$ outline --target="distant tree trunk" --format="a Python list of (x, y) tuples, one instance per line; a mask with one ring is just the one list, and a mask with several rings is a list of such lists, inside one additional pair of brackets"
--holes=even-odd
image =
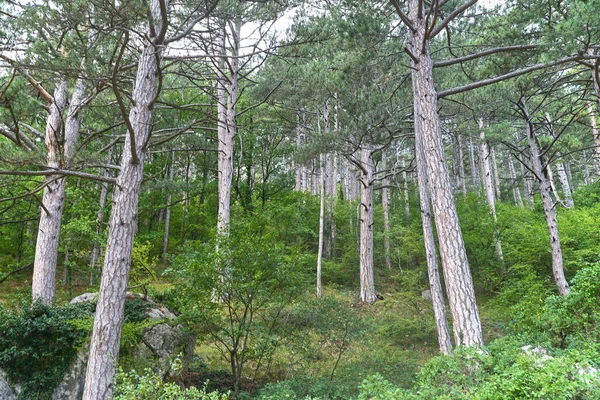
[[(132, 107), (129, 114), (132, 129), (126, 137), (111, 212), (108, 237), (103, 270), (92, 333), (83, 397), (86, 400), (102, 400), (112, 398), (114, 387), (116, 368), (119, 357), (119, 348), (124, 316), (125, 295), (127, 290), (134, 236), (136, 231), (139, 200), (143, 175), (145, 147), (151, 133), (152, 119), (152, 108), (158, 92), (157, 79), (162, 43), (156, 43), (154, 35), (155, 29), (151, 29), (143, 43), (143, 48), (138, 61), (138, 68), (132, 96)], [(154, 26), (161, 27), (160, 0), (151, 0), (150, 8)]]
[[(318, 252), (317, 267), (316, 288), (316, 292), (317, 298), (322, 298), (322, 262), (323, 256), (324, 234), (325, 212), (325, 175), (323, 172), (323, 168), (321, 168), (320, 193), (320, 207), (319, 230)], [(323, 155), (320, 155), (320, 164), (323, 165)]]
[[(108, 194), (108, 183), (104, 182), (99, 183), (101, 189), (96, 224), (96, 236), (99, 236), (101, 231), (101, 227), (104, 221), (105, 210)], [(96, 271), (96, 265), (100, 256), (101, 250), (99, 244), (95, 242), (91, 253), (90, 268), (90, 277), (89, 286), (93, 286), (94, 282), (94, 278)], [(110, 147), (107, 156), (107, 164), (111, 164), (114, 147)], [(103, 175), (107, 178), (110, 174), (108, 168), (105, 168)]]
[(510, 152), (507, 157), (508, 168), (512, 184), (513, 197), (516, 205), (521, 208), (524, 208), (523, 200), (522, 199), (520, 189), (518, 185), (518, 180), (513, 160)]
[(458, 157), (459, 165), (459, 172), (460, 186), (462, 194), (464, 199), (466, 199), (467, 193), (465, 174), (464, 158), (463, 149), (463, 139), (461, 135), (458, 135), (458, 149), (459, 153)]
[[(391, 269), (390, 246), (390, 223), (389, 219), (390, 205), (390, 198), (389, 183), (387, 177), (382, 178), (382, 204), (384, 224), (384, 254), (385, 264), (388, 269)], [(387, 158), (385, 152), (386, 151), (382, 151), (382, 166), (383, 174), (386, 175), (387, 173)]]
[(371, 156), (372, 155), (371, 144), (365, 143), (361, 151), (361, 166), (362, 170), (361, 183), (360, 228), (360, 300), (366, 303), (372, 303), (377, 301), (374, 283), (373, 248), (373, 186), (374, 165)]
[(469, 157), (471, 173), (471, 179), (472, 185), (474, 188), (478, 188), (480, 184), (478, 170), (476, 161), (475, 156), (475, 147), (473, 142), (472, 137), (469, 137)]
[(480, 159), (482, 170), (482, 178), (489, 210), (490, 213), (493, 219), (494, 227), (494, 237), (495, 253), (498, 260), (503, 264), (504, 262), (503, 254), (500, 237), (497, 225), (497, 216), (496, 212), (494, 187), (492, 179), (493, 174), (491, 164), (491, 156), (489, 147), (485, 137), (483, 119), (479, 118), (480, 138)]
[(564, 296), (570, 293), (570, 289), (564, 275), (562, 252), (555, 207), (551, 197), (549, 183), (544, 173), (541, 158), (540, 149), (525, 101), (521, 99), (520, 107), (526, 122), (525, 126), (531, 157), (532, 168), (539, 183), (542, 200), (548, 229), (550, 237), (550, 242), (552, 253), (552, 267), (554, 278), (558, 288), (559, 293)]
[(406, 168), (406, 162), (405, 158), (402, 158), (402, 165), (403, 173), (402, 171), (403, 181), (403, 191), (405, 211), (405, 219), (407, 224), (411, 223), (410, 222), (410, 208), (409, 197), (408, 182), (408, 178)]
[(427, 28), (426, 13), (422, 9), (424, 2), (417, 0), (409, 0), (410, 18), (415, 26), (415, 30), (411, 31), (410, 50), (415, 59), (411, 59), (411, 68), (413, 95), (415, 128), (421, 135), (425, 152), (426, 171), (430, 188), (435, 222), (438, 234), (440, 255), (445, 276), (448, 296), (452, 316), (455, 344), (469, 346), (483, 346), (482, 329), (470, 270), (445, 158), (437, 101), (437, 93), (434, 86), (433, 65), (429, 52), (429, 43), (426, 37)]
[(557, 172), (563, 193), (565, 199), (564, 204), (567, 208), (573, 208), (574, 204), (571, 187), (567, 173), (565, 165), (562, 160), (556, 161)]
[(433, 226), (430, 203), (429, 185), (428, 185), (425, 161), (425, 155), (421, 135), (416, 129), (415, 134), (415, 151), (419, 194), (423, 232), (427, 263), (429, 281), (437, 332), (439, 347), (442, 354), (450, 354), (452, 349), (452, 343), (449, 331), (444, 297), (441, 282)]
[[(51, 176), (45, 178), (46, 185), (44, 189), (40, 219), (36, 244), (32, 283), (32, 297), (34, 302), (39, 301), (50, 306), (54, 299), (56, 288), (56, 273), (58, 254), (58, 248), (65, 193), (65, 176)], [(63, 113), (66, 101), (66, 90), (67, 84), (66, 80), (60, 80), (56, 86), (46, 123), (45, 143), (48, 150), (47, 157), (47, 165), (51, 168), (61, 169), (61, 155), (60, 144), (62, 140), (62, 129)]]
[(585, 185), (588, 185), (592, 183), (592, 181), (589, 169), (588, 162), (588, 157), (587, 153), (584, 149), (582, 153), (583, 157), (584, 175), (584, 181)]
[(497, 163), (495, 150), (493, 146), (489, 146), (491, 161), (492, 170), (494, 179), (495, 192), (497, 201), (501, 201), (501, 192), (499, 175), (500, 175), (498, 167), (498, 163)]
[[(589, 100), (587, 104), (591, 124), (592, 128), (592, 132), (594, 144), (593, 161), (594, 168), (597, 176), (600, 176), (600, 131), (597, 125), (596, 113), (592, 104)], [(600, 109), (598, 111), (600, 114)]]
[[(172, 191), (169, 187), (169, 192), (167, 196), (167, 205), (165, 211), (165, 221), (163, 242), (162, 261), (166, 263), (166, 259), (168, 252), (169, 237), (170, 221), (172, 201)], [(169, 183), (172, 183), (174, 179), (175, 167), (175, 152), (171, 150), (171, 161), (169, 171)]]

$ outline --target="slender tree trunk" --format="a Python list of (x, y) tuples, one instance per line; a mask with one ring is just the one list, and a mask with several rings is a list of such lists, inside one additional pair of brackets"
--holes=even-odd
[[(390, 223), (389, 219), (390, 205), (390, 201), (389, 184), (388, 180), (385, 176), (382, 181), (382, 204), (384, 224), (384, 254), (385, 264), (388, 269), (391, 269), (390, 246), (390, 240), (389, 236), (390, 232)], [(385, 152), (386, 151), (382, 151), (382, 166), (383, 174), (387, 174), (387, 158)]]
[[(168, 252), (169, 236), (170, 222), (172, 199), (172, 192), (170, 189), (167, 198), (167, 206), (165, 210), (165, 221), (163, 242), (162, 261), (165, 262)], [(169, 170), (169, 182), (172, 183), (174, 179), (175, 167), (175, 152), (171, 150), (171, 162)]]
[(498, 163), (497, 163), (495, 150), (493, 146), (489, 146), (491, 161), (492, 170), (494, 179), (495, 192), (497, 201), (501, 201), (501, 192), (499, 175), (500, 175), (498, 167)]
[(408, 179), (408, 175), (406, 169), (406, 162), (405, 158), (402, 158), (402, 165), (403, 173), (402, 171), (403, 181), (403, 190), (405, 218), (407, 224), (411, 223), (410, 222), (410, 205), (409, 200)]
[(480, 159), (482, 170), (482, 178), (489, 210), (490, 213), (493, 219), (494, 227), (494, 237), (495, 253), (498, 260), (502, 263), (504, 263), (503, 254), (500, 237), (497, 225), (497, 217), (495, 203), (495, 195), (492, 175), (493, 175), (491, 164), (491, 156), (489, 147), (485, 137), (483, 119), (479, 118), (480, 138)]
[(474, 188), (478, 188), (480, 184), (479, 176), (478, 171), (477, 165), (475, 157), (475, 145), (474, 145), (472, 137), (469, 137), (469, 158), (471, 173), (471, 181), (472, 185)]
[(424, 241), (426, 254), (429, 281), (437, 332), (439, 347), (442, 354), (450, 354), (452, 347), (452, 343), (449, 330), (446, 312), (446, 307), (441, 282), (433, 226), (430, 203), (429, 185), (427, 179), (424, 150), (421, 135), (417, 129), (415, 132), (415, 149), (418, 185)]
[(467, 193), (465, 174), (464, 158), (463, 149), (463, 139), (461, 135), (458, 135), (458, 142), (459, 160), (458, 158), (459, 164), (459, 175), (461, 191), (464, 199), (466, 199)]
[(419, 0), (409, 0), (410, 17), (416, 29), (411, 32), (410, 50), (416, 59), (411, 59), (415, 128), (421, 135), (425, 152), (426, 171), (431, 191), (434, 217), (439, 239), (439, 247), (452, 317), (455, 343), (459, 345), (472, 346), (483, 346), (483, 336), (475, 294), (463, 239), (445, 158), (437, 102), (437, 93), (434, 86), (433, 65), (429, 52), (429, 43), (425, 36), (427, 29), (426, 14), (421, 8), (424, 3)]
[(593, 161), (594, 168), (597, 176), (600, 176), (600, 130), (598, 129), (596, 115), (592, 104), (589, 100), (587, 103), (588, 111), (590, 116), (590, 120), (592, 128), (592, 132), (594, 144)]
[(556, 161), (557, 172), (565, 200), (564, 203), (567, 208), (573, 208), (574, 204), (571, 187), (567, 173), (565, 165), (562, 160)]
[[(50, 306), (54, 299), (56, 288), (56, 273), (59, 241), (65, 193), (65, 177), (57, 176), (49, 176), (44, 179), (47, 185), (44, 189), (41, 212), (36, 244), (32, 283), (32, 295), (33, 301), (39, 301)], [(50, 168), (61, 169), (61, 157), (60, 144), (62, 140), (62, 116), (66, 101), (66, 90), (67, 84), (66, 80), (62, 80), (57, 83), (53, 96), (54, 100), (50, 107), (46, 123), (45, 143), (48, 150), (47, 157), (47, 163)]]
[(366, 303), (372, 303), (377, 301), (374, 283), (373, 250), (373, 183), (374, 165), (371, 156), (372, 152), (371, 145), (366, 143), (361, 151), (361, 167), (363, 171), (361, 179), (360, 232), (360, 300)]
[(508, 168), (512, 183), (512, 187), (514, 200), (516, 205), (521, 208), (524, 208), (523, 200), (522, 199), (520, 189), (518, 185), (518, 180), (513, 160), (510, 152), (507, 157)]
[[(145, 151), (144, 147), (150, 136), (152, 124), (152, 107), (157, 95), (158, 64), (162, 43), (154, 43), (153, 28), (143, 43), (143, 48), (138, 63), (138, 68), (132, 98), (133, 105), (129, 114), (132, 131), (125, 141), (111, 212), (106, 252), (90, 347), (83, 398), (85, 400), (102, 400), (111, 398), (114, 390), (116, 367), (119, 356), (119, 348), (124, 315), (125, 295), (127, 290), (134, 236), (137, 228), (138, 205), (142, 183)], [(161, 27), (160, 0), (151, 0), (151, 13), (155, 27)]]
[(584, 175), (584, 181), (585, 185), (588, 185), (592, 183), (592, 181), (589, 169), (588, 162), (588, 156), (586, 151), (584, 150), (582, 153), (583, 157)]
[(562, 250), (561, 246), (555, 207), (550, 194), (550, 185), (544, 173), (541, 158), (540, 150), (528, 110), (524, 101), (521, 100), (520, 107), (524, 115), (526, 121), (525, 126), (531, 156), (532, 168), (539, 183), (541, 196), (549, 234), (552, 253), (552, 267), (554, 278), (558, 288), (559, 293), (564, 296), (569, 294), (570, 290), (569, 286), (565, 278), (563, 265)]
[[(321, 168), (320, 195), (320, 207), (319, 230), (318, 252), (317, 267), (316, 288), (316, 292), (317, 298), (322, 298), (322, 283), (321, 279), (322, 275), (322, 260), (323, 256), (324, 234), (325, 212), (325, 175), (323, 172), (323, 168)], [(323, 165), (323, 155), (320, 155), (320, 164)]]

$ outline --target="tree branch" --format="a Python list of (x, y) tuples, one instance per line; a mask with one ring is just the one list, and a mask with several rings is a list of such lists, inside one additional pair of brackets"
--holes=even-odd
[(0, 175), (32, 176), (49, 176), (54, 175), (71, 176), (94, 180), (110, 183), (116, 183), (116, 178), (108, 177), (86, 173), (84, 172), (56, 169), (48, 169), (50, 170), (32, 171), (18, 171), (0, 170)]
[(400, 5), (397, 0), (391, 0), (391, 2), (400, 18), (403, 22), (412, 32), (416, 32), (416, 28), (415, 28), (413, 23), (407, 15), (401, 10)]
[(497, 53), (502, 52), (506, 52), (522, 50), (534, 49), (538, 47), (538, 45), (519, 45), (517, 46), (509, 46), (489, 49), (480, 52), (457, 58), (453, 59), (436, 62), (434, 62), (433, 68), (444, 67), (472, 60), (478, 58)]
[(428, 39), (433, 39), (437, 35), (453, 20), (477, 2), (479, 0), (469, 0), (469, 1), (456, 9), (447, 17), (435, 28), (430, 31)]
[(549, 63), (541, 64), (537, 64), (524, 68), (513, 71), (512, 72), (488, 79), (474, 82), (466, 85), (442, 91), (438, 93), (438, 99), (489, 85), (534, 71), (577, 60), (579, 56), (572, 56), (564, 58)]

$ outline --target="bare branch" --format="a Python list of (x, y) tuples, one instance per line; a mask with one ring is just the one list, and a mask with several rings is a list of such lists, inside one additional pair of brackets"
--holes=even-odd
[(102, 176), (83, 172), (66, 170), (56, 169), (47, 169), (49, 170), (33, 171), (20, 171), (0, 170), (0, 175), (32, 176), (49, 176), (54, 175), (71, 176), (94, 180), (103, 182), (112, 183), (116, 183), (116, 178)]
[(415, 28), (413, 23), (407, 15), (401, 10), (400, 5), (397, 0), (391, 0), (391, 2), (395, 8), (398, 15), (403, 22), (412, 32), (416, 32), (416, 28)]
[(17, 64), (17, 62), (2, 54), (0, 54), (0, 58), (4, 59), (9, 63), (23, 75), (29, 82), (40, 94), (47, 102), (51, 103), (55, 102), (53, 96), (48, 93), (41, 85), (38, 81), (33, 78), (24, 68)]

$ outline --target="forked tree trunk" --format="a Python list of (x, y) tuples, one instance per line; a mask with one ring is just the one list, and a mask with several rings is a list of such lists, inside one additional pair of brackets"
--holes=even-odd
[(541, 158), (540, 149), (526, 104), (521, 99), (520, 107), (525, 118), (525, 127), (531, 158), (532, 168), (539, 183), (541, 197), (550, 238), (550, 242), (552, 254), (552, 267), (554, 278), (560, 294), (564, 296), (569, 294), (570, 290), (568, 283), (565, 278), (563, 264), (562, 251), (558, 226), (554, 204), (550, 195), (550, 185), (544, 173)]
[[(65, 193), (65, 177), (51, 175), (45, 178), (46, 185), (43, 195), (41, 212), (36, 245), (32, 283), (32, 297), (34, 302), (39, 301), (50, 306), (54, 299), (56, 288), (56, 274), (59, 240)], [(66, 90), (67, 84), (66, 80), (60, 80), (57, 84), (53, 97), (54, 101), (50, 106), (46, 124), (45, 142), (48, 151), (47, 156), (47, 165), (51, 168), (61, 169), (61, 154), (60, 145), (62, 141), (62, 131), (63, 113), (66, 101)]]
[(361, 166), (362, 170), (361, 183), (360, 225), (360, 300), (366, 303), (372, 303), (377, 301), (374, 282), (373, 253), (373, 183), (374, 165), (371, 156), (372, 152), (370, 144), (366, 143), (361, 151)]
[[(143, 176), (145, 150), (144, 147), (150, 136), (152, 124), (152, 107), (157, 94), (158, 61), (161, 55), (162, 43), (156, 43), (152, 33), (149, 33), (139, 58), (136, 78), (132, 96), (133, 105), (129, 114), (132, 131), (126, 137), (112, 205), (106, 251), (90, 346), (83, 400), (101, 400), (113, 398), (116, 368), (119, 357), (119, 348), (124, 316), (125, 295), (127, 290), (134, 236), (137, 228), (138, 206)], [(151, 0), (150, 8), (155, 28), (161, 26), (160, 0)]]
[(470, 270), (453, 194), (452, 187), (446, 163), (437, 103), (437, 93), (434, 86), (433, 65), (429, 52), (429, 43), (425, 36), (427, 30), (426, 13), (422, 9), (424, 2), (417, 0), (409, 0), (410, 17), (416, 30), (411, 31), (410, 50), (415, 59), (411, 59), (411, 69), (413, 92), (415, 128), (421, 134), (425, 155), (426, 171), (430, 189), (436, 227), (438, 232), (440, 256), (445, 276), (448, 297), (452, 316), (455, 345), (483, 346), (483, 338), (481, 324)]
[(417, 174), (422, 223), (427, 264), (429, 281), (438, 340), (440, 351), (443, 354), (450, 354), (452, 347), (452, 343), (449, 331), (444, 297), (440, 277), (431, 211), (430, 202), (430, 192), (427, 177), (425, 162), (425, 155), (421, 135), (416, 129), (415, 134), (415, 149)]
[[(389, 239), (390, 229), (389, 215), (390, 209), (390, 198), (389, 183), (387, 177), (382, 178), (382, 189), (381, 193), (382, 197), (382, 204), (384, 224), (384, 254), (385, 264), (388, 269), (391, 269), (390, 246), (390, 237)], [(386, 151), (382, 151), (382, 166), (383, 174), (386, 175), (387, 173), (387, 158), (385, 152)]]

